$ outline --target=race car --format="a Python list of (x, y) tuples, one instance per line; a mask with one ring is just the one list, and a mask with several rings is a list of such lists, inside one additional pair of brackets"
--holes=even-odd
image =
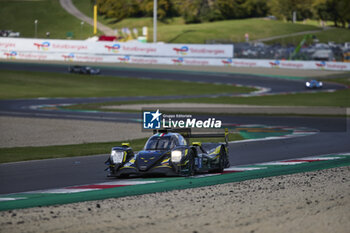
[(71, 73), (88, 74), (100, 74), (100, 69), (94, 68), (87, 66), (70, 66), (68, 69), (69, 72)]
[(307, 81), (305, 84), (305, 88), (312, 89), (321, 88), (323, 87), (323, 83), (320, 81), (314, 80), (310, 80), (312, 81)]
[[(143, 150), (135, 153), (128, 143), (123, 143), (121, 146), (113, 147), (110, 155), (105, 163), (108, 166), (106, 170), (109, 172), (108, 177), (117, 177), (122, 178), (132, 176), (162, 175), (169, 176), (192, 176), (196, 173), (212, 172), (221, 173), (225, 167), (230, 167), (228, 156), (228, 132), (216, 134), (192, 134), (190, 129), (164, 129), (162, 130), (155, 130), (153, 135), (149, 138), (145, 145)], [(221, 143), (208, 143), (194, 142), (189, 146), (189, 138), (212, 138), (214, 137), (223, 137), (225, 142)]]

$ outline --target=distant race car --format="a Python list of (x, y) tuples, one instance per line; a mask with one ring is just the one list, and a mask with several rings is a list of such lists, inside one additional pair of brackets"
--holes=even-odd
[(320, 81), (314, 80), (310, 80), (312, 81), (307, 81), (305, 84), (305, 88), (312, 89), (321, 88), (323, 87), (323, 83)]
[(70, 66), (68, 70), (71, 73), (88, 74), (100, 74), (100, 69), (94, 68), (87, 66)]
[[(192, 176), (196, 173), (211, 172), (222, 172), (224, 168), (230, 166), (228, 158), (228, 130), (221, 134), (191, 134), (191, 129), (166, 129), (162, 130), (155, 130), (154, 135), (149, 138), (145, 145), (144, 149), (135, 154), (133, 150), (128, 143), (123, 143), (122, 146), (113, 147), (108, 160), (104, 163), (108, 166), (106, 170), (109, 171), (108, 177), (119, 177), (138, 176), (155, 175), (178, 176)], [(189, 138), (208, 138), (221, 137), (225, 139), (225, 143), (206, 143), (194, 142), (189, 146)]]

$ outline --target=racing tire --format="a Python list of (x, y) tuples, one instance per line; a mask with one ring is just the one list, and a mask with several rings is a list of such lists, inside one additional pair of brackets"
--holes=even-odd
[(195, 172), (195, 155), (193, 150), (191, 150), (189, 154), (189, 170), (187, 176), (194, 176)]
[(220, 153), (219, 159), (219, 163), (218, 168), (211, 170), (211, 172), (216, 173), (222, 173), (225, 167), (226, 159), (226, 155), (224, 154), (226, 154), (223, 148), (221, 148)]

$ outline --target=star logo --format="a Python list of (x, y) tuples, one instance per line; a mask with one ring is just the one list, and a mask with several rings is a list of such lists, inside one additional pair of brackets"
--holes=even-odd
[(154, 112), (148, 111), (143, 112), (143, 128), (146, 129), (157, 129), (161, 128), (161, 117), (162, 113), (159, 112), (159, 109), (156, 109), (158, 110)]
[(163, 114), (159, 113), (159, 109), (158, 108), (156, 112), (151, 114), (153, 117), (151, 121), (152, 122), (155, 120), (159, 121), (159, 117)]

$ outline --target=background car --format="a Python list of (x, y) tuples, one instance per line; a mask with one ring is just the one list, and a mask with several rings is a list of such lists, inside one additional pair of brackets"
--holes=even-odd
[(312, 89), (321, 88), (323, 87), (323, 83), (320, 81), (314, 80), (310, 80), (312, 81), (307, 81), (305, 84), (305, 88)]
[(94, 68), (87, 66), (70, 66), (68, 70), (69, 70), (70, 73), (88, 74), (100, 74), (100, 69), (96, 68)]
[[(124, 143), (119, 147), (113, 147), (110, 155), (108, 159), (105, 163), (109, 172), (108, 176), (113, 177), (143, 176), (148, 175), (183, 176), (191, 176), (196, 173), (211, 172), (222, 172), (225, 167), (229, 167), (228, 154), (228, 131), (222, 134), (192, 134), (190, 129), (168, 129), (155, 131), (155, 134), (150, 137), (146, 143), (144, 149), (135, 154), (128, 143)], [(189, 138), (203, 138), (223, 137), (225, 142), (221, 143), (209, 143), (194, 142), (189, 146)]]

